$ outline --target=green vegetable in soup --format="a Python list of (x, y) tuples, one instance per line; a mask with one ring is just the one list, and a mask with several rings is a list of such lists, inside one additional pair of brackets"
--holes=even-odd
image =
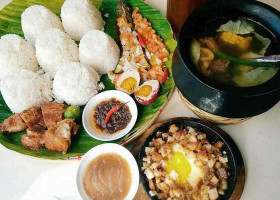
[(81, 114), (80, 108), (76, 106), (71, 106), (69, 107), (65, 110), (64, 115), (65, 118), (74, 119), (79, 119)]
[(218, 51), (216, 51), (215, 54), (216, 57), (222, 58), (227, 60), (234, 64), (250, 66), (255, 67), (270, 67), (275, 68), (279, 67), (279, 63), (275, 63), (261, 62), (247, 60), (241, 59), (237, 57), (231, 56), (222, 52)]
[(271, 43), (270, 39), (268, 38), (266, 38), (255, 32), (253, 33), (254, 35), (254, 40), (252, 44), (254, 46), (251, 48), (255, 50), (255, 53), (263, 55), (265, 54), (267, 49)]
[(260, 68), (256, 68), (245, 73), (241, 73), (233, 76), (232, 80), (239, 86), (244, 87), (248, 87), (258, 85), (263, 83), (269, 80), (270, 79), (277, 73), (278, 69), (279, 68), (272, 68), (258, 67)]
[(255, 30), (254, 28), (254, 24), (250, 22), (242, 20), (238, 20), (234, 21), (231, 20), (225, 24), (221, 25), (217, 31), (217, 32), (221, 32), (226, 31), (236, 34), (242, 35), (251, 33)]
[(197, 67), (198, 65), (198, 64), (200, 56), (200, 42), (199, 44), (198, 40), (194, 39), (191, 41), (191, 45), (190, 52), (191, 58), (193, 62)]

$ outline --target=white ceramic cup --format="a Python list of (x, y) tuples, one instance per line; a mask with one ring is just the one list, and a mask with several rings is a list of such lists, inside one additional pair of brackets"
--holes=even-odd
[[(120, 91), (114, 90), (111, 90), (100, 93), (92, 98), (87, 104), (83, 112), (82, 119), (83, 125), (87, 133), (94, 138), (98, 140), (105, 141), (110, 141), (118, 139), (126, 135), (132, 129), (136, 122), (138, 114), (138, 112), (136, 104), (132, 97), (125, 93)], [(100, 131), (93, 127), (91, 123), (90, 124), (90, 119), (92, 111), (97, 105), (103, 101), (111, 99), (111, 98), (115, 98), (120, 101), (125, 103), (128, 102), (126, 105), (128, 106), (132, 117), (130, 121), (126, 127), (116, 133), (110, 134), (100, 132)]]
[(110, 153), (115, 153), (119, 155), (126, 160), (129, 165), (131, 172), (132, 180), (130, 189), (127, 195), (124, 199), (125, 200), (132, 200), (136, 194), (138, 189), (139, 183), (139, 171), (138, 166), (135, 159), (131, 153), (130, 151), (129, 151), (124, 147), (120, 145), (111, 143), (106, 143), (108, 144), (102, 144), (97, 146), (93, 148), (85, 154), (81, 160), (77, 173), (76, 180), (77, 187), (80, 194), (83, 200), (90, 200), (90, 199), (86, 193), (83, 186), (83, 179), (85, 171), (89, 163), (95, 158), (103, 154)]

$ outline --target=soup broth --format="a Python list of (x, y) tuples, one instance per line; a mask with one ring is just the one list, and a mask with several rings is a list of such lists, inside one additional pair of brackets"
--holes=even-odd
[(269, 65), (266, 64), (262, 65), (253, 63), (251, 59), (263, 57), (269, 55), (278, 54), (277, 50), (273, 47), (272, 43), (274, 39), (270, 32), (265, 28), (259, 24), (245, 19), (238, 19), (234, 21), (231, 20), (221, 25), (215, 26), (209, 29), (210, 25), (206, 27), (200, 28), (201, 34), (192, 40), (190, 52), (192, 60), (200, 72), (210, 80), (216, 82), (231, 86), (246, 87), (255, 86), (264, 83), (273, 77), (278, 72), (279, 66), (273, 64)]

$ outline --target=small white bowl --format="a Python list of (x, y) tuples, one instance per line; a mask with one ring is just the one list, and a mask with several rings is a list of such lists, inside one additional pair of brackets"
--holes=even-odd
[(88, 165), (92, 160), (100, 155), (108, 153), (115, 153), (119, 155), (126, 160), (129, 165), (131, 172), (132, 180), (130, 189), (127, 195), (124, 200), (132, 200), (136, 194), (138, 189), (139, 183), (139, 169), (135, 159), (131, 153), (124, 147), (120, 145), (111, 143), (106, 143), (108, 144), (102, 144), (95, 147), (90, 150), (85, 154), (81, 160), (77, 173), (76, 180), (77, 187), (80, 194), (83, 200), (90, 200), (90, 199), (86, 193), (83, 186), (83, 179), (85, 171)]
[[(118, 139), (126, 135), (132, 129), (136, 122), (138, 114), (138, 112), (136, 104), (132, 97), (125, 93), (120, 91), (114, 90), (111, 90), (100, 93), (92, 98), (87, 104), (84, 109), (83, 113), (82, 118), (83, 125), (87, 133), (94, 138), (98, 140), (105, 141), (110, 141)], [(90, 124), (90, 119), (92, 111), (100, 102), (111, 99), (111, 98), (115, 98), (120, 101), (125, 103), (128, 102), (126, 105), (128, 106), (132, 117), (128, 125), (123, 129), (114, 134), (103, 133), (99, 130), (93, 127), (91, 123)]]

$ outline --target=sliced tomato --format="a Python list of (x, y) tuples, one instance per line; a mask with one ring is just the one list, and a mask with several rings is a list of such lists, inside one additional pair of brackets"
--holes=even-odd
[(146, 45), (142, 37), (139, 33), (138, 31), (138, 37), (140, 45), (144, 48), (146, 47)]
[(168, 76), (168, 72), (167, 68), (164, 67), (163, 69), (164, 73), (164, 77), (163, 75), (161, 82), (165, 83), (167, 80)]

